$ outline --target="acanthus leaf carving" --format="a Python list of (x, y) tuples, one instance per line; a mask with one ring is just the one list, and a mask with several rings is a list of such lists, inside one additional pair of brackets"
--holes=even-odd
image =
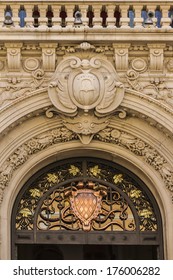
[(156, 99), (156, 100), (160, 100), (165, 103), (172, 105), (173, 103), (173, 94), (172, 90), (168, 88), (164, 79), (158, 78), (154, 78), (156, 79), (152, 79), (150, 84), (145, 86), (144, 86), (142, 91), (143, 93), (152, 97)]
[(0, 92), (0, 106), (8, 104), (11, 100), (14, 100), (20, 97), (25, 95), (25, 96), (31, 92), (31, 85), (25, 81), (21, 81), (17, 83), (8, 83), (5, 88), (3, 87)]
[(128, 83), (132, 89), (137, 90), (137, 91), (141, 90), (141, 86), (138, 81), (139, 75), (139, 73), (132, 69), (129, 69), (126, 74), (126, 76)]

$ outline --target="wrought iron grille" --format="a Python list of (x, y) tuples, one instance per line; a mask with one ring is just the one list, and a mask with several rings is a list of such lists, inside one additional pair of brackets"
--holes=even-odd
[(17, 231), (32, 231), (30, 230), (43, 231), (47, 230), (56, 231), (62, 230), (81, 231), (130, 231), (153, 232), (158, 230), (158, 222), (154, 207), (149, 196), (141, 186), (140, 181), (133, 178), (130, 173), (123, 170), (116, 165), (108, 162), (103, 163), (97, 159), (92, 159), (82, 158), (78, 160), (72, 159), (65, 163), (60, 163), (38, 176), (30, 184), (20, 196), (20, 200), (17, 203), (17, 209), (15, 215), (15, 223)]

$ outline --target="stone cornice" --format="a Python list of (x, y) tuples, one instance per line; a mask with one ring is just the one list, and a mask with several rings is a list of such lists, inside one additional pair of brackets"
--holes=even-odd
[(144, 42), (151, 43), (155, 42), (164, 43), (172, 43), (173, 28), (162, 28), (158, 29), (154, 28), (146, 29), (142, 27), (129, 28), (127, 27), (117, 28), (114, 26), (107, 27), (106, 30), (102, 27), (96, 27), (92, 29), (88, 27), (82, 27), (78, 29), (74, 27), (69, 27), (63, 28), (59, 26), (56, 26), (51, 29), (45, 26), (36, 29), (32, 28), (19, 28), (21, 27), (0, 28), (0, 43), (5, 42), (7, 43), (12, 41), (19, 42), (45, 42), (56, 43), (57, 41), (65, 43), (75, 43), (86, 41), (92, 42), (92, 43), (101, 41), (103, 43), (116, 43), (114, 42), (130, 43), (133, 41), (141, 43)]

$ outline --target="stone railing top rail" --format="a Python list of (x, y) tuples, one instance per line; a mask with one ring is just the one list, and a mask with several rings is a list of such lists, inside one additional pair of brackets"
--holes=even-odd
[(69, 3), (71, 4), (75, 3), (79, 4), (80, 3), (84, 4), (88, 3), (93, 4), (98, 3), (102, 5), (105, 5), (111, 3), (117, 5), (115, 4), (120, 3), (127, 4), (125, 3), (131, 4), (136, 3), (140, 5), (144, 5), (146, 3), (154, 4), (157, 3), (165, 4), (170, 3), (168, 4), (173, 4), (172, 0), (168, 0), (164, 1), (160, 0), (143, 0), (145, 1), (139, 0), (125, 0), (127, 1), (121, 0), (116, 1), (110, 0), (106, 0), (102, 1), (98, 0), (72, 0), (74, 1), (68, 0), (49, 0), (51, 1), (43, 0), (36, 0), (38, 1), (33, 0), (27, 1), (29, 0), (16, 0), (18, 1), (12, 0), (0, 0), (0, 3), (8, 3), (6, 4), (15, 3), (21, 3), (21, 4), (25, 3), (30, 4), (31, 2), (37, 4), (37, 3), (56, 4), (56, 3), (63, 4)]

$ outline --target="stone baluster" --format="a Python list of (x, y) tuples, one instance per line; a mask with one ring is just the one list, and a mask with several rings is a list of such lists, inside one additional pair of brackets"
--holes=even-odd
[(40, 11), (39, 24), (39, 29), (41, 28), (45, 28), (47, 25), (48, 20), (46, 16), (46, 14), (47, 6), (43, 4), (42, 5), (38, 5), (39, 13)]
[(67, 12), (67, 16), (66, 20), (67, 26), (71, 26), (70, 27), (74, 26), (74, 15), (73, 17), (74, 11), (74, 5), (68, 5), (66, 6)]
[(162, 16), (161, 23), (162, 27), (170, 27), (171, 29), (170, 25), (171, 21), (171, 18), (168, 17), (168, 13), (169, 7), (166, 5), (165, 5), (161, 7), (162, 11)]
[(60, 14), (61, 6), (57, 5), (53, 5), (52, 8), (54, 17), (52, 18), (53, 28), (56, 28), (61, 26), (61, 21)]
[(19, 14), (19, 10), (20, 6), (17, 5), (17, 8), (16, 5), (13, 5), (11, 6), (12, 10), (12, 14), (13, 16), (12, 17), (13, 23), (15, 27), (19, 27), (20, 21), (19, 15), (17, 14)]
[(26, 13), (25, 24), (26, 22), (26, 27), (33, 27), (34, 20), (32, 15), (33, 13), (33, 5), (29, 4), (25, 4)]
[(142, 27), (143, 19), (141, 16), (141, 14), (142, 6), (140, 5), (134, 5), (135, 14), (134, 23), (134, 27), (137, 28)]
[(128, 18), (128, 8), (130, 7), (126, 6), (122, 6), (121, 4), (120, 9), (121, 13), (120, 24), (121, 28), (128, 28), (126, 27), (130, 28), (129, 24), (130, 20), (130, 18)]
[(0, 26), (1, 28), (4, 24), (4, 13), (6, 5), (2, 4), (1, 3), (0, 14)]
[(114, 15), (115, 9), (115, 5), (111, 5), (111, 4), (107, 6), (107, 10), (108, 14), (107, 23), (108, 27), (112, 27), (115, 26), (116, 19), (115, 19)]
[(88, 22), (89, 20), (87, 16), (88, 5), (84, 4), (82, 4), (81, 6), (80, 4), (80, 9), (82, 16), (82, 22), (84, 26), (88, 26)]
[(155, 27), (156, 26), (157, 18), (155, 16), (156, 5), (151, 3), (152, 4), (148, 4), (147, 7), (148, 12), (151, 12), (149, 11), (153, 12), (154, 15), (152, 19), (153, 23), (153, 26), (151, 24), (150, 28), (153, 27)]
[(102, 26), (102, 18), (100, 16), (101, 10), (101, 6), (100, 5), (98, 6), (94, 6), (93, 10), (94, 14), (93, 23), (94, 26), (92, 27), (96, 28)]

